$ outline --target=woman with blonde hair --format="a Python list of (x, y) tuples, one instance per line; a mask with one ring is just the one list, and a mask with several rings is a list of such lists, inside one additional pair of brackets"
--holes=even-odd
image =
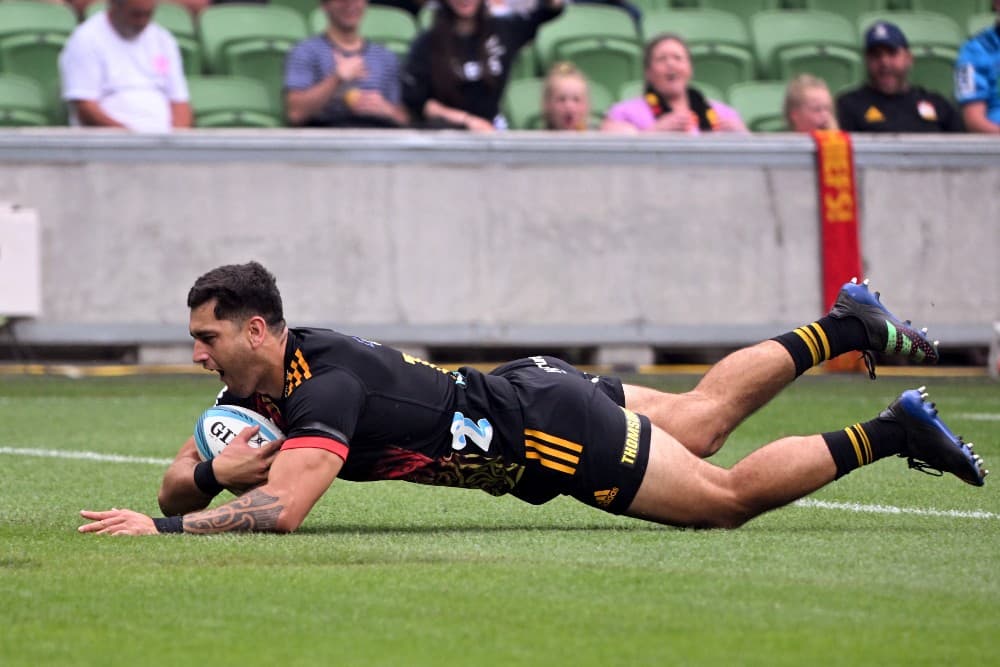
[(584, 130), (591, 129), (589, 87), (586, 78), (576, 66), (569, 62), (557, 62), (550, 69), (545, 80), (542, 104), (542, 110), (545, 130)]
[(815, 130), (839, 130), (832, 96), (825, 81), (809, 74), (799, 74), (788, 83), (784, 104), (784, 115), (790, 131), (797, 132), (811, 132)]

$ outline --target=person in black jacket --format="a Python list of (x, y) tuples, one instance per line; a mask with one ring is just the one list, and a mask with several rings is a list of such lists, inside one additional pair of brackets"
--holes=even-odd
[(563, 8), (563, 0), (542, 0), (531, 13), (491, 16), (485, 0), (442, 0), (431, 28), (418, 36), (412, 44), (403, 76), (403, 99), (417, 125), (433, 128), (454, 128), (485, 132), (506, 127), (506, 122), (500, 113), (500, 102), (517, 52), (534, 38), (539, 26), (559, 15)]
[(853, 132), (877, 132), (898, 133), (921, 132), (962, 132), (964, 128), (961, 117), (951, 103), (939, 94), (910, 84), (908, 77), (914, 63), (907, 39), (899, 26), (880, 20), (868, 29), (865, 36), (865, 59), (869, 80), (860, 88), (841, 94), (837, 101), (837, 116), (842, 130)]

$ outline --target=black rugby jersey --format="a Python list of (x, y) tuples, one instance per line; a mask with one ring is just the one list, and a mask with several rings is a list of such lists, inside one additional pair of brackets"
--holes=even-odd
[(906, 92), (896, 95), (886, 95), (867, 84), (859, 88), (842, 94), (837, 99), (837, 113), (840, 129), (849, 132), (915, 133), (920, 132), (960, 132), (965, 130), (960, 114), (943, 96), (918, 86), (910, 87)]
[(223, 390), (217, 403), (242, 405), (268, 416), (287, 434), (286, 448), (317, 445), (342, 457), (346, 461), (338, 477), (352, 481), (398, 479), (427, 484), (478, 488), (497, 496), (509, 492), (524, 472), (523, 427), (519, 402), (508, 380), (466, 368), (452, 372), (375, 342), (329, 330), (312, 328), (290, 328), (285, 354), (285, 386), (283, 396), (276, 400), (258, 393), (244, 400)]

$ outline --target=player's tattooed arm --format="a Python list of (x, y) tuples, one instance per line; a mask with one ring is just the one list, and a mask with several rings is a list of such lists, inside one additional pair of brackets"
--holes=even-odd
[(250, 491), (233, 501), (214, 509), (184, 515), (183, 524), (184, 533), (203, 534), (225, 532), (268, 532), (277, 530), (278, 519), (284, 507), (279, 497), (267, 494), (259, 488)]

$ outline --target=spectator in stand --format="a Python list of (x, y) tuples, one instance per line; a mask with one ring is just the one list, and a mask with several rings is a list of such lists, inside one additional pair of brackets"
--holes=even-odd
[(408, 115), (402, 105), (398, 62), (395, 55), (383, 46), (366, 41), (360, 33), (360, 25), (367, 7), (367, 0), (323, 0), (322, 5), (328, 19), (328, 26), (325, 32), (306, 39), (295, 46), (286, 59), (285, 76), (285, 99), (287, 121), (294, 126), (365, 127), (398, 127), (408, 124)]
[[(178, 4), (189, 10), (193, 15), (197, 15), (203, 8), (213, 3), (212, 0), (168, 0), (174, 4)], [(104, 0), (66, 0), (66, 4), (72, 8), (80, 18), (86, 17), (86, 9), (92, 4), (96, 2), (101, 2)], [(252, 0), (240, 0), (243, 1), (254, 1)], [(215, 0), (216, 3), (221, 0)]]
[[(956, 87), (955, 96), (961, 108), (961, 112), (966, 128), (971, 132), (995, 134), (1000, 133), (1000, 63), (1000, 22), (975, 35), (962, 46), (956, 64)], [(994, 0), (993, 5), (995, 11), (1000, 13), (1000, 0)]]
[(866, 30), (864, 42), (868, 81), (860, 88), (841, 94), (837, 100), (837, 113), (840, 126), (844, 131), (901, 133), (916, 132), (960, 132), (964, 129), (962, 120), (956, 109), (941, 95), (909, 83), (909, 75), (914, 61), (907, 40), (901, 29), (893, 23), (879, 20)]
[(403, 99), (412, 116), (425, 127), (466, 129), (483, 132), (506, 128), (506, 121), (498, 109), (514, 58), (521, 47), (533, 39), (540, 25), (562, 13), (562, 0), (541, 0), (534, 10), (526, 14), (515, 13), (503, 16), (491, 16), (486, 0), (443, 0), (430, 29), (420, 34), (412, 43), (403, 78)]
[(789, 129), (794, 132), (811, 132), (817, 130), (834, 130), (839, 129), (834, 109), (833, 98), (825, 81), (809, 74), (799, 74), (790, 81), (787, 87), (784, 105), (784, 113)]
[(570, 62), (558, 62), (551, 67), (546, 77), (543, 93), (542, 107), (545, 129), (552, 130), (571, 130), (578, 131), (597, 128), (591, 127), (589, 89), (586, 77)]
[(70, 105), (70, 125), (125, 128), (139, 132), (169, 132), (172, 128), (191, 127), (192, 117), (179, 49), (170, 32), (151, 21), (157, 0), (110, 0), (105, 11), (96, 13), (75, 29), (59, 57), (63, 99)]
[(707, 132), (747, 132), (747, 128), (736, 110), (718, 101), (705, 98), (698, 90), (690, 86), (693, 70), (688, 47), (679, 35), (664, 32), (649, 41), (644, 51), (645, 91), (642, 96), (623, 101), (613, 105), (606, 115), (601, 130), (620, 133), (653, 132), (678, 132), (692, 134)]

